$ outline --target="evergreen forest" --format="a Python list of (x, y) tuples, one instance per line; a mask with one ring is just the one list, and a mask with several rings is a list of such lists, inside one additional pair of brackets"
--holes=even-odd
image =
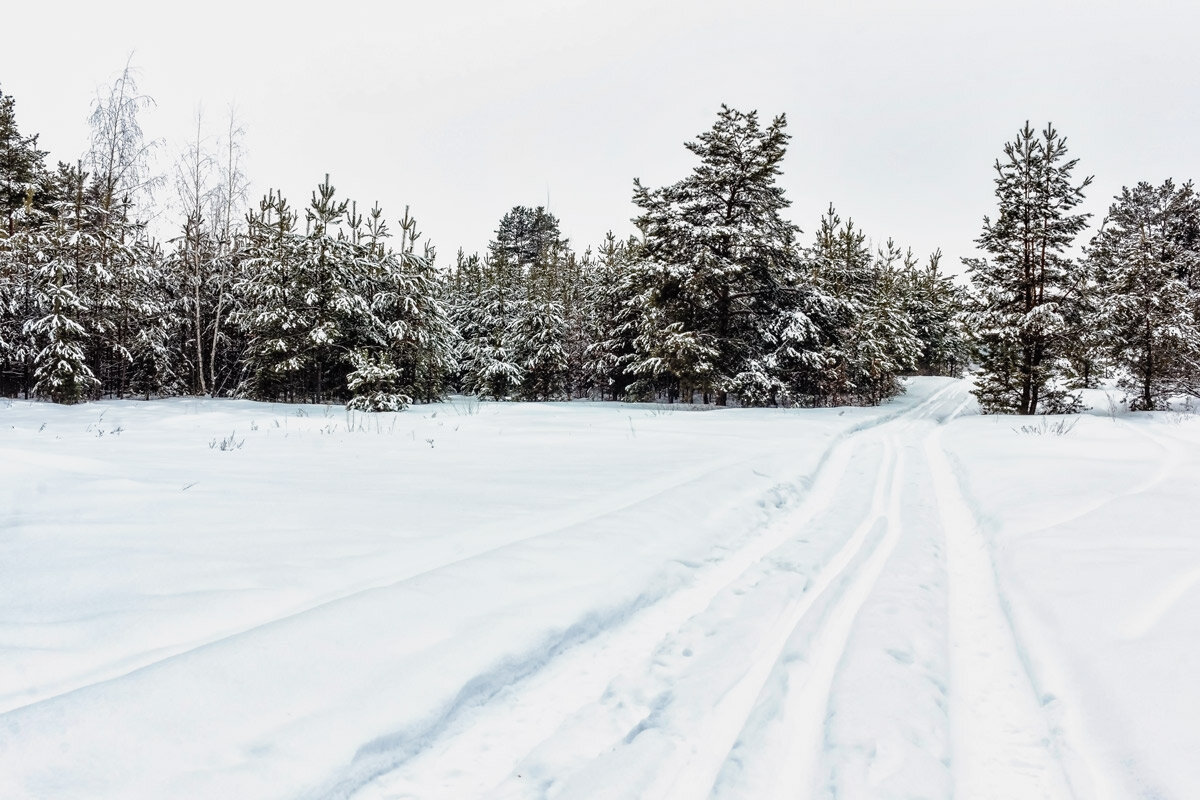
[[(92, 108), (90, 148), (80, 156), (56, 163), (18, 123), (18, 103), (0, 89), (0, 395), (71, 404), (103, 398), (209, 395), (298, 403), (343, 403), (362, 411), (392, 411), (458, 393), (496, 400), (623, 400), (753, 406), (875, 405), (902, 391), (901, 376), (975, 374), (975, 393), (984, 412), (1026, 414), (1078, 411), (1079, 390), (1114, 380), (1136, 409), (1156, 410), (1177, 394), (1200, 396), (1200, 202), (1190, 181), (1139, 180), (1121, 191), (1099, 222), (1077, 210), (1089, 187), (1059, 130), (1022, 124), (995, 160), (995, 199), (960, 277), (948, 272), (939, 252), (917, 255), (891, 239), (876, 240), (832, 206), (803, 230), (788, 217), (789, 201), (778, 182), (789, 143), (787, 120), (722, 106), (711, 127), (686, 144), (693, 170), (668, 186), (647, 186), (633, 179), (634, 233), (580, 245), (562, 237), (559, 220), (545, 207), (514, 206), (499, 219), (486, 252), (445, 257), (424, 239), (411, 209), (383, 209), (339, 195), (331, 176), (316, 174), (311, 197), (301, 202), (273, 191), (251, 200), (235, 120), (216, 147), (197, 136), (179, 150), (172, 175), (153, 175), (138, 117), (147, 102), (128, 68)], [(169, 237), (154, 236), (150, 223), (165, 192), (180, 210)]]

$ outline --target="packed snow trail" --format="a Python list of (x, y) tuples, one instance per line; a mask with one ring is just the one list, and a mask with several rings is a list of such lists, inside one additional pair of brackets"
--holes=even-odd
[[(806, 570), (829, 560), (835, 548), (843, 547), (835, 558), (849, 559), (866, 534), (862, 532), (844, 546), (837, 510), (848, 498), (838, 495), (852, 486), (851, 506), (865, 493), (874, 493), (875, 473), (864, 480), (846, 480), (847, 469), (880, 470), (876, 454), (860, 454), (862, 437), (896, 419), (919, 413), (956, 387), (949, 385), (912, 408), (851, 429), (823, 457), (802, 506), (773, 525), (750, 547), (726, 555), (721, 561), (702, 570), (690, 589), (638, 613), (630, 622), (564, 654), (521, 685), (511, 688), (491, 712), (473, 714), (452, 732), (452, 751), (477, 764), (481, 752), (497, 772), (485, 768), (461, 772), (453, 766), (457, 761), (431, 746), (361, 793), (364, 798), (381, 791), (387, 796), (417, 796), (431, 784), (447, 796), (521, 794), (539, 781), (539, 765), (512, 771), (526, 755), (530, 737), (541, 734), (555, 751), (577, 743), (585, 752), (556, 755), (573, 763), (596, 758), (609, 740), (622, 740), (655, 725), (646, 722), (670, 704), (686, 713), (711, 701), (707, 696), (684, 696), (674, 700), (683, 677), (677, 671), (693, 663), (709, 665), (681, 640), (701, 637), (700, 649), (713, 649), (728, 656), (755, 642), (742, 627), (727, 626), (740, 639), (732, 643), (712, 636), (721, 625), (710, 620), (714, 611), (747, 623), (775, 609), (773, 605), (746, 611), (724, 609), (720, 604), (745, 597), (756, 603), (781, 599), (801, 606), (809, 601), (802, 586), (811, 579)], [(547, 708), (534, 729), (519, 725), (522, 733), (514, 736), (510, 712), (523, 716), (532, 708)], [(709, 726), (734, 732), (741, 723), (727, 724), (729, 701)], [(815, 541), (796, 541), (796, 532), (810, 526), (827, 532)], [(701, 694), (714, 691), (710, 674), (694, 683)], [(630, 664), (642, 663), (650, 674), (624, 676)], [(637, 698), (626, 697), (612, 685), (626, 680)], [(511, 774), (514, 785), (496, 788), (490, 781)], [(621, 790), (610, 776), (606, 791), (621, 797)], [(786, 618), (776, 637), (790, 633)], [(768, 592), (767, 577), (779, 585)], [(755, 687), (753, 676), (741, 685)], [(379, 767), (358, 767), (369, 774)], [(731, 665), (736, 672), (743, 666), (735, 660)], [(812, 521), (822, 513), (831, 519)], [(744, 702), (752, 702), (756, 688)], [(565, 774), (552, 767), (551, 774)]]
[[(218, 455), (194, 429), (209, 418), (192, 416), (201, 405), (256, 416), (276, 407), (236, 402), (116, 403), (101, 410), (124, 434), (92, 439), (69, 435), (82, 410), (23, 404), (25, 450), (43, 448), (46, 464), (6, 479), (6, 583), (0, 587), (0, 642), (14, 657), (0, 661), (0, 695), (30, 696), (29, 683), (57, 673), (62, 689), (0, 715), (0, 796), (54, 796), (74, 788), (88, 795), (291, 796), (306, 783), (324, 792), (314, 776), (359, 750), (352, 770), (328, 785), (346, 792), (377, 753), (387, 762), (445, 736), (464, 712), (543, 668), (579, 643), (611, 630), (695, 582), (697, 573), (760, 539), (763, 521), (787, 505), (804, 481), (795, 455), (901, 414), (914, 404), (911, 398), (891, 408), (792, 414), (757, 412), (712, 416), (605, 405), (503, 407), (483, 418), (401, 417), (439, 437), (437, 450), (403, 440), (338, 432), (330, 417), (254, 425), (246, 454)], [(405, 518), (484, 518), (483, 535), (461, 536), (461, 523), (435, 540), (359, 535), (373, 506), (387, 508), (398, 473), (416, 481), (448, 460), (463, 477), (445, 490), (427, 481), (422, 504), (404, 506)], [(564, 454), (533, 488), (562, 487), (537, 506), (558, 505), (553, 517), (528, 521), (552, 536), (530, 536), (512, 525), (524, 508), (452, 504), (454, 497), (488, 496), (497, 474), (529, 495), (527, 464), (545, 462), (542, 447)], [(114, 522), (72, 527), (66, 517), (36, 511), (60, 464), (88, 468), (59, 514)], [(351, 475), (364, 484), (368, 505), (316, 505), (287, 487), (309, 485), (319, 501), (321, 480), (349, 484)], [(596, 466), (604, 467), (592, 517), (579, 521), (579, 488)], [(111, 651), (117, 671), (83, 682), (66, 671), (89, 666)], [(319, 577), (317, 603), (294, 602), (295, 579)], [(169, 651), (129, 670), (125, 641), (144, 652)], [(673, 462), (701, 464), (720, 451), (729, 454), (681, 480)], [(79, 558), (94, 550), (120, 571), (88, 569)], [(160, 623), (156, 609), (188, 611), (174, 630)], [(204, 512), (216, 502), (232, 524), (213, 528)], [(153, 505), (113, 504), (137, 491), (154, 493)], [(117, 756), (125, 742), (137, 742), (138, 765)], [(326, 589), (345, 574), (357, 583), (349, 593)], [(405, 575), (399, 582), (370, 578), (395, 566)], [(222, 613), (229, 606), (254, 624), (234, 624)], [(92, 629), (94, 619), (105, 623), (94, 642), (76, 636)], [(153, 433), (160, 412), (167, 412), (168, 436)], [(284, 501), (308, 511), (310, 530)], [(115, 482), (123, 492), (112, 499), (88, 491), (106, 492)], [(327, 515), (333, 535), (315, 535)], [(167, 568), (143, 569), (152, 555)], [(57, 617), (70, 620), (70, 627), (44, 625)], [(31, 638), (57, 647), (27, 648)], [(63, 764), (60, 747), (76, 754)], [(209, 495), (196, 495), (197, 477)]]
[[(974, 797), (978, 782), (1009, 792), (1015, 785), (988, 772), (1023, 767), (1003, 752), (984, 763), (963, 754), (963, 765), (950, 774), (950, 719), (945, 707), (953, 676), (947, 648), (943, 519), (925, 512), (918, 525), (906, 526), (902, 518), (916, 508), (938, 508), (930, 481), (941, 464), (926, 447), (940, 425), (970, 405), (962, 387), (951, 386), (903, 415), (855, 433), (824, 466), (805, 505), (774, 525), (786, 538), (710, 596), (708, 605), (669, 629), (664, 616), (638, 632), (617, 630), (580, 648), (561, 668), (559, 684), (576, 690), (554, 692), (554, 713), (538, 727), (543, 740), (529, 751), (529, 727), (518, 740), (504, 735), (511, 710), (544, 707), (545, 675), (512, 688), (494, 710), (479, 709), (445, 750), (434, 746), (363, 788), (355, 797), (417, 797), (432, 785), (447, 796), (661, 798), (814, 796), (826, 790), (837, 797), (932, 796)], [(902, 670), (894, 696), (902, 706), (924, 699), (923, 714), (906, 719), (901, 707), (881, 719), (861, 708), (855, 737), (875, 741), (876, 751), (856, 771), (852, 750), (835, 742), (830, 688), (875, 652)], [(931, 636), (912, 636), (894, 648), (845, 652), (860, 625), (859, 614), (875, 600), (886, 573), (894, 609), (904, 607), (914, 590), (907, 580), (923, 569), (930, 573), (920, 587), (941, 611), (941, 621), (914, 619), (915, 629), (932, 628)], [(586, 683), (570, 679), (580, 664), (596, 665), (607, 653), (621, 656), (605, 664), (624, 667), (605, 684), (606, 669), (590, 672)], [(979, 754), (995, 743), (989, 732), (963, 728)], [(912, 541), (902, 575), (888, 573), (899, 545)], [(472, 760), (483, 751), (494, 769), (462, 771), (450, 766)], [(982, 647), (977, 630), (954, 630), (961, 647)], [(1053, 761), (1044, 733), (1026, 756)], [(987, 718), (986, 693), (964, 699), (972, 712)], [(907, 462), (922, 470), (923, 482), (905, 482)], [(1005, 619), (994, 606), (987, 621), (1005, 631)], [(1047, 724), (1035, 714), (1027, 721), (1031, 737)], [(1062, 786), (1051, 783), (1041, 797), (1066, 797)], [(923, 754), (927, 763), (906, 770), (903, 761)], [(838, 692), (844, 705), (852, 705), (853, 692)], [(490, 782), (508, 767), (508, 776), (497, 785)], [(984, 676), (987, 686), (1008, 677)], [(1018, 691), (1016, 696), (1026, 705), (1034, 699)], [(955, 526), (974, 526), (972, 520), (956, 519)], [(848, 717), (855, 709), (837, 708), (836, 713)]]
[(949, 581), (949, 622), (951, 681), (951, 720), (954, 733), (954, 778), (959, 795), (982, 800), (1002, 800), (1015, 796), (1036, 800), (1054, 800), (1071, 796), (1060, 764), (1054, 756), (1049, 728), (999, 597), (988, 548), (968, 507), (955, 489), (953, 472), (935, 437), (928, 439), (926, 447), (945, 534)]

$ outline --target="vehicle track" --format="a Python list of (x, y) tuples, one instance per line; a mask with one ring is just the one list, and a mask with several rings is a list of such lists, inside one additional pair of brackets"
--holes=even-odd
[[(863, 449), (891, 450), (891, 439), (873, 434), (898, 422), (938, 414), (948, 400), (957, 407), (961, 390), (952, 383), (909, 410), (840, 437), (823, 457), (810, 492), (801, 505), (759, 540), (698, 574), (695, 585), (640, 611), (620, 626), (566, 651), (498, 698), (499, 709), (475, 708), (434, 742), (416, 754), (407, 754), (364, 782), (359, 798), (416, 796), (433, 785), (447, 796), (539, 796), (547, 790), (537, 775), (561, 777), (563, 765), (577, 764), (583, 781), (597, 761), (613, 761), (596, 742), (611, 742), (614, 748), (644, 747), (656, 734), (680, 762), (674, 774), (687, 776), (677, 788), (658, 784), (644, 796), (694, 796), (707, 793), (786, 644), (796, 638), (800, 620), (815, 613), (848, 614), (831, 596), (869, 593), (870, 581), (854, 580), (866, 562), (878, 574), (897, 535), (880, 524), (898, 500), (890, 457), (881, 462)], [(712, 637), (699, 634), (707, 622), (726, 614), (746, 596), (771, 599), (759, 613), (775, 614), (775, 623), (752, 643), (755, 654), (720, 699), (717, 713), (706, 720), (687, 721), (688, 736), (671, 741), (671, 714), (696, 705), (676, 697), (703, 659), (699, 644)], [(796, 558), (814, 555), (811, 545), (796, 552), (798, 538), (845, 493), (846, 468), (855, 459), (879, 465), (874, 496), (860, 526), (847, 539), (845, 530), (833, 532), (836, 544), (815, 576), (798, 567)], [(729, 740), (704, 752), (692, 748), (696, 741), (720, 741), (723, 736)], [(471, 771), (457, 774), (445, 764), (472, 762)], [(712, 736), (697, 736), (696, 725), (711, 729)], [(830, 674), (836, 666), (836, 651), (831, 664), (822, 666)], [(725, 647), (714, 655), (726, 656), (737, 650)], [(578, 742), (575, 753), (564, 742)], [(848, 623), (839, 617), (842, 633)], [(513, 726), (512, 713), (521, 719)]]
[[(857, 553), (857, 563), (849, 566), (840, 577), (841, 587), (833, 587), (818, 601), (823, 608), (801, 619), (734, 748), (729, 753), (711, 794), (719, 798), (844, 796), (838, 761), (845, 758), (829, 725), (837, 712), (852, 714), (863, 725), (853, 733), (861, 741), (871, 742), (871, 759), (888, 760), (889, 754), (875, 752), (887, 738), (889, 725), (910, 725), (898, 735), (904, 744), (923, 737), (944, 740), (949, 735), (916, 731), (901, 709), (889, 720), (886, 708), (854, 709), (853, 688), (847, 691), (849, 708), (831, 708), (833, 686), (844, 680), (844, 672), (865, 669), (873, 682), (884, 678), (889, 666), (902, 694), (900, 705), (913, 705), (912, 697), (923, 695), (936, 710), (944, 692), (940, 678), (926, 672), (942, 665), (936, 653), (914, 653), (897, 649), (876, 653), (873, 648), (886, 637), (875, 636), (870, 649), (851, 652), (846, 649), (864, 623), (860, 618), (866, 607), (883, 605), (884, 624), (894, 625), (896, 610), (879, 597), (885, 575), (908, 605), (912, 603), (912, 575), (894, 575), (903, 541), (923, 572), (930, 573), (929, 561), (940, 562), (940, 553), (930, 551), (924, 528), (909, 529), (902, 499), (912, 500), (913, 484), (905, 479), (922, 453), (918, 443), (934, 427), (959, 414), (972, 400), (951, 392), (935, 398), (918, 414), (907, 416), (877, 433), (886, 435), (893, 463), (886, 465), (878, 489), (887, 493), (886, 506), (877, 498), (872, 517), (863, 521), (883, 528), (879, 541)], [(878, 778), (871, 792), (845, 795), (852, 797), (884, 796)], [(937, 785), (922, 784), (921, 796), (937, 796)], [(879, 773), (879, 763), (870, 763), (864, 772)], [(939, 562), (931, 568), (937, 578), (944, 572)], [(885, 765), (885, 769), (897, 771), (896, 765)], [(937, 587), (924, 587), (936, 595)]]
[(950, 688), (955, 796), (977, 800), (1006, 800), (1015, 796), (1032, 800), (1058, 800), (1074, 797), (1065, 769), (1058, 756), (1054, 736), (1001, 598), (989, 546), (969, 505), (958, 486), (955, 474), (935, 432), (926, 442), (925, 449), (946, 543), (949, 581)]

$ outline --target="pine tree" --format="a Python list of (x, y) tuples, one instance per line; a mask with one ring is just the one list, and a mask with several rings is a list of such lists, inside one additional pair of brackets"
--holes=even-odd
[(366, 351), (357, 350), (350, 352), (350, 360), (353, 367), (347, 378), (347, 388), (351, 396), (346, 405), (346, 409), (369, 412), (390, 412), (401, 411), (412, 403), (412, 398), (401, 392), (402, 375), (388, 354), (374, 355)]
[(914, 367), (921, 347), (908, 310), (911, 303), (902, 269), (903, 257), (891, 239), (873, 256), (865, 233), (850, 220), (842, 223), (832, 205), (821, 219), (814, 244), (807, 255), (809, 279), (821, 292), (821, 302), (809, 304), (818, 311), (807, 315), (824, 334), (823, 365), (817, 378), (816, 393), (821, 402), (848, 402), (876, 404), (902, 391), (898, 376)]
[(52, 198), (47, 196), (46, 185), (47, 176), (44, 160), (47, 153), (37, 148), (38, 135), (26, 136), (21, 134), (16, 123), (14, 98), (0, 90), (0, 216), (0, 238), (16, 235), (17, 215), (22, 209), (31, 208), (45, 209)]
[(937, 250), (931, 255), (923, 269), (909, 253), (904, 263), (908, 312), (921, 348), (916, 360), (916, 372), (926, 375), (960, 376), (968, 361), (968, 345), (960, 318), (965, 302), (964, 291), (940, 269), (941, 251)]
[(1050, 125), (1039, 135), (1026, 123), (1014, 140), (1004, 146), (1004, 159), (995, 161), (998, 214), (994, 222), (985, 216), (982, 233), (977, 242), (991, 258), (964, 259), (974, 290), (968, 321), (974, 332), (976, 354), (981, 367), (974, 392), (985, 412), (1028, 414), (1069, 411), (1076, 408), (1079, 400), (1066, 389), (1068, 375), (1067, 350), (1084, 275), (1082, 267), (1065, 253), (1074, 240), (1086, 227), (1089, 215), (1071, 212), (1081, 203), (1090, 177), (1075, 185), (1070, 178), (1078, 160), (1067, 158), (1067, 141)]
[(524, 374), (516, 353), (515, 342), (515, 323), (523, 303), (521, 275), (515, 264), (505, 255), (495, 259), (484, 259), (480, 264), (480, 280), (474, 301), (471, 322), (463, 331), (465, 342), (463, 353), (464, 390), (471, 394), (498, 400), (510, 399), (518, 393)]
[(870, 269), (868, 284), (857, 288), (861, 294), (857, 297), (859, 312), (853, 326), (852, 384), (859, 399), (871, 404), (877, 404), (904, 391), (898, 376), (915, 369), (923, 347), (909, 314), (911, 302), (902, 270), (903, 258), (898, 247), (889, 239), (877, 252)]
[(244, 272), (234, 290), (241, 300), (232, 320), (245, 338), (243, 378), (238, 390), (240, 394), (259, 400), (298, 400), (304, 363), (304, 303), (294, 276), (300, 248), (297, 226), (298, 216), (281, 194), (271, 190), (260, 202), (258, 209), (248, 214), (248, 249)]
[(1087, 256), (1097, 278), (1097, 328), (1102, 332), (1108, 354), (1119, 373), (1119, 386), (1130, 394), (1132, 409), (1151, 410), (1164, 408), (1169, 395), (1180, 391), (1196, 395), (1200, 389), (1200, 298), (1189, 289), (1188, 281), (1200, 268), (1200, 201), (1189, 182), (1177, 188), (1169, 179), (1157, 187), (1143, 181), (1131, 189), (1126, 186), (1114, 200), (1100, 232), (1092, 239)]
[(37, 268), (37, 245), (39, 230), (50, 216), (48, 211), (54, 199), (53, 187), (44, 164), (46, 153), (37, 148), (38, 135), (26, 136), (21, 133), (16, 122), (14, 98), (0, 90), (0, 395), (14, 395), (22, 391), (27, 398), (33, 389), (32, 362), (35, 351), (24, 325), (32, 315), (32, 290), (34, 274)]
[(178, 313), (178, 307), (166, 266), (166, 260), (156, 243), (149, 247), (148, 258), (153, 268), (147, 271), (139, 286), (139, 292), (135, 299), (140, 317), (137, 329), (129, 346), (130, 358), (128, 389), (134, 394), (143, 396), (148, 400), (155, 396), (174, 395), (186, 391), (187, 383), (181, 372), (180, 342), (184, 338), (181, 332), (186, 316)]
[(87, 344), (94, 332), (88, 328), (89, 310), (84, 290), (89, 267), (103, 250), (98, 233), (102, 210), (82, 202), (83, 175), (75, 172), (67, 174), (76, 184), (75, 201), (66, 200), (56, 203), (54, 222), (37, 235), (33, 276), (35, 315), (26, 322), (25, 328), (35, 344), (34, 369), (35, 393), (58, 403), (73, 404), (90, 399), (101, 384), (88, 362)]
[(619, 399), (626, 395), (632, 379), (626, 369), (635, 352), (630, 321), (632, 291), (630, 267), (638, 258), (638, 245), (635, 237), (621, 242), (610, 230), (598, 250), (597, 257), (586, 262), (582, 277), (581, 303), (583, 352), (581, 384), (587, 394), (595, 393), (602, 399)]
[(517, 205), (503, 216), (498, 226), (495, 239), (489, 243), (490, 260), (499, 274), (509, 277), (514, 289), (509, 307), (504, 313), (503, 349), (520, 371), (519, 383), (513, 387), (515, 396), (527, 400), (563, 399), (569, 397), (569, 382), (567, 304), (572, 295), (567, 275), (572, 261), (566, 243), (561, 237), (558, 219), (541, 207), (533, 209)]
[(0, 393), (13, 396), (21, 393), (26, 399), (32, 396), (34, 383), (33, 366), (38, 349), (35, 339), (27, 325), (41, 310), (38, 291), (39, 273), (45, 260), (46, 234), (51, 214), (30, 207), (16, 211), (12, 218), (12, 235), (0, 234)]
[(765, 129), (760, 126), (756, 112), (745, 113), (723, 106), (712, 129), (685, 146), (700, 160), (691, 175), (667, 187), (651, 190), (635, 180), (634, 202), (643, 210), (636, 222), (645, 235), (643, 260), (637, 267), (644, 290), (640, 294), (651, 310), (645, 318), (658, 330), (643, 329), (637, 339), (639, 356), (630, 369), (644, 381), (672, 383), (686, 400), (695, 391), (724, 405), (738, 375), (769, 348), (763, 332), (782, 305), (779, 287), (795, 268), (794, 239), (797, 229), (780, 215), (789, 204), (777, 182), (788, 139), (785, 116), (776, 117)]
[(458, 336), (444, 302), (445, 288), (435, 264), (436, 252), (427, 243), (419, 255), (415, 248), (420, 235), (407, 207), (400, 222), (401, 238), (399, 249), (394, 251), (387, 246), (389, 234), (381, 209), (376, 205), (368, 214), (366, 238), (363, 243), (366, 262), (372, 266), (369, 279), (370, 308), (375, 327), (371, 344), (382, 352), (380, 364), (394, 364), (397, 371), (396, 387), (409, 401), (433, 402), (443, 397), (455, 365), (455, 353), (458, 348)]

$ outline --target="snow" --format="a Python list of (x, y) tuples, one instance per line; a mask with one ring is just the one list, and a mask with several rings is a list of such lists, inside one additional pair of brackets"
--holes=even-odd
[(465, 398), (390, 414), (226, 400), (113, 401), (72, 407), (0, 400), (0, 797), (559, 798), (839, 797), (844, 798), (1188, 798), (1200, 794), (1200, 689), (1200, 538), (1196, 534), (1200, 425), (1189, 414), (1112, 412), (1102, 394), (1067, 433), (1019, 429), (1028, 420), (977, 415), (964, 381), (912, 378), (906, 394), (879, 408), (796, 410), (719, 409), (603, 403), (478, 403)]

